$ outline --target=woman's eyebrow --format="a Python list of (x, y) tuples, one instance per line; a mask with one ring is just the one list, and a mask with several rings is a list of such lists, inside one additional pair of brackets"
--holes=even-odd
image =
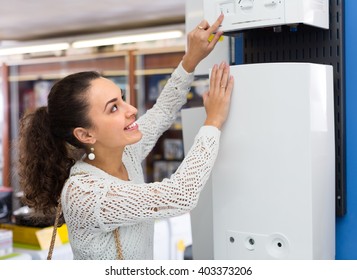
[(107, 105), (113, 102), (119, 101), (118, 100), (118, 98), (114, 98), (110, 100), (106, 103), (104, 110), (103, 109), (103, 113), (106, 109)]

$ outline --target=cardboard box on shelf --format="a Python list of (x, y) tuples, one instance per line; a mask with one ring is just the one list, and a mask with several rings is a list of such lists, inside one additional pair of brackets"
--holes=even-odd
[[(13, 224), (0, 224), (0, 228), (10, 230), (12, 231), (13, 240), (14, 246), (25, 247), (35, 249), (39, 249), (44, 250), (49, 248), (50, 246), (53, 230), (53, 226), (44, 228), (21, 226)], [(68, 232), (66, 224), (61, 225), (63, 226), (57, 228), (57, 233), (56, 237), (55, 246), (58, 246), (69, 242), (68, 236)]]

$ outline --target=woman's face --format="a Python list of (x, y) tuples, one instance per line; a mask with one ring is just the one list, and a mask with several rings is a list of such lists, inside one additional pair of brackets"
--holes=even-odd
[(116, 149), (114, 148), (123, 147), (137, 142), (143, 137), (135, 121), (136, 119), (137, 109), (124, 101), (122, 97), (122, 92), (120, 88), (116, 86), (113, 82), (105, 78), (99, 78), (92, 81), (91, 84), (88, 95), (89, 99), (89, 117), (94, 125), (91, 132), (96, 140), (95, 146), (99, 145), (103, 148)]

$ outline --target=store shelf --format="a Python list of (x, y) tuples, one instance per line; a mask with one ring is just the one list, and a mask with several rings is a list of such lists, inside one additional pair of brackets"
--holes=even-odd
[(13, 253), (8, 255), (2, 256), (1, 255), (0, 260), (32, 260), (32, 256), (30, 254), (26, 253)]
[[(52, 258), (54, 260), (73, 260), (73, 255), (71, 247), (69, 243), (60, 246), (54, 247)], [(47, 260), (48, 250), (33, 250), (25, 248), (19, 247), (14, 246), (14, 247), (13, 251), (16, 253), (30, 255), (33, 260)]]

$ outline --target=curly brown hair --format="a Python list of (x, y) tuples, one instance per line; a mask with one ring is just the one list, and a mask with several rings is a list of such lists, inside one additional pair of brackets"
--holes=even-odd
[(69, 75), (56, 83), (52, 88), (48, 96), (48, 103), (47, 107), (40, 107), (35, 111), (24, 116), (20, 121), (18, 169), (20, 186), (24, 193), (23, 202), (37, 212), (42, 213), (53, 213), (57, 205), (64, 184), (69, 175), (70, 169), (78, 158), (78, 156), (85, 148), (84, 144), (79, 141), (73, 134), (73, 130), (77, 127), (89, 128), (93, 126), (88, 116), (89, 105), (87, 101), (87, 93), (91, 85), (91, 81), (101, 77), (99, 73), (92, 71), (86, 71)]

